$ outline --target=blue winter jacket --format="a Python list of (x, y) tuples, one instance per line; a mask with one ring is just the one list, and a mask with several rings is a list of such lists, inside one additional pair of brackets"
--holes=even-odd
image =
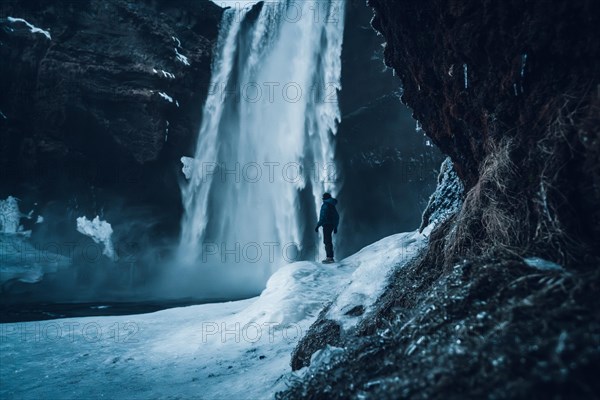
[(339, 215), (336, 209), (337, 200), (333, 198), (330, 198), (323, 201), (320, 212), (320, 217), (317, 226), (317, 228), (324, 225), (333, 225), (335, 230), (337, 230), (339, 222)]

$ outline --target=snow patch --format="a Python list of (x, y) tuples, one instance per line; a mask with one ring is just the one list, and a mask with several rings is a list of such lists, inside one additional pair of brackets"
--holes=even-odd
[[(78, 381), (78, 387), (86, 389), (78, 394), (109, 398), (137, 398), (141, 392), (143, 397), (164, 398), (194, 398), (201, 392), (205, 399), (249, 399), (272, 398), (275, 392), (282, 390), (292, 376), (289, 365), (292, 350), (317, 317), (320, 311), (340, 293), (332, 306), (339, 311), (346, 308), (345, 300), (358, 298), (368, 308), (380, 294), (393, 267), (405, 263), (427, 239), (414, 231), (388, 237), (333, 265), (305, 261), (289, 264), (273, 274), (260, 296), (252, 299), (171, 309), (149, 314), (122, 316), (58, 319), (51, 322), (62, 329), (62, 336), (32, 336), (33, 340), (23, 340), (22, 332), (37, 332), (39, 322), (0, 324), (0, 352), (3, 356), (0, 366), (0, 376), (13, 376), (3, 384), (3, 390), (15, 397), (42, 398), (61, 398), (67, 390), (72, 390), (74, 376)], [(329, 346), (313, 355), (311, 365), (328, 364), (345, 350)], [(112, 385), (97, 385), (97, 377), (107, 374), (122, 377)], [(27, 385), (38, 376), (44, 376), (44, 385)], [(151, 393), (142, 391), (148, 381), (153, 383)], [(97, 374), (88, 374), (90, 365), (96, 366)], [(144, 377), (143, 383), (136, 380), (140, 376)]]
[(180, 106), (177, 100), (173, 98), (164, 92), (158, 92), (159, 95), (167, 101), (171, 103), (173, 103), (179, 108)]
[(7, 16), (7, 20), (12, 23), (21, 22), (25, 24), (29, 28), (31, 33), (40, 33), (46, 36), (48, 38), (47, 39), (51, 40), (51, 36), (49, 32), (45, 30), (39, 28), (31, 24), (25, 20), (21, 18), (14, 18), (9, 16), (8, 18)]
[(190, 63), (188, 57), (180, 53), (179, 54), (178, 48), (174, 48), (176, 56), (176, 59), (182, 63), (187, 66), (190, 66)]
[(89, 220), (85, 217), (81, 217), (77, 218), (77, 231), (91, 238), (96, 243), (100, 243), (104, 245), (103, 254), (113, 261), (116, 261), (117, 257), (115, 253), (112, 238), (113, 231), (110, 223), (103, 221), (97, 216), (93, 220)]
[(0, 117), (2, 117), (2, 119), (8, 119), (6, 115), (1, 111), (0, 112)]
[(187, 66), (190, 66), (189, 59), (184, 55), (180, 53), (178, 49), (182, 49), (181, 45), (181, 41), (176, 37), (172, 36), (173, 42), (174, 40), (177, 46), (174, 49), (176, 55), (176, 59), (182, 63)]
[[(14, 235), (16, 234), (28, 237), (32, 234), (30, 230), (25, 231), (20, 223), (21, 218), (32, 219), (34, 216), (34, 210), (31, 210), (29, 213), (25, 214), (20, 211), (18, 203), (19, 199), (9, 195), (6, 200), (0, 200), (0, 234), (5, 234)], [(39, 223), (41, 216), (38, 215), (36, 223)]]
[(174, 74), (164, 70), (159, 70), (153, 69), (153, 73), (157, 74), (161, 73), (163, 77), (171, 79), (176, 79), (176, 77)]
[(416, 132), (418, 133), (423, 132), (422, 125), (419, 120), (416, 120)]
[(159, 95), (163, 98), (171, 103), (175, 102), (174, 101), (173, 98), (166, 94), (167, 93), (162, 92), (158, 92)]
[[(386, 287), (392, 272), (407, 265), (427, 243), (427, 238), (423, 233), (415, 232), (401, 233), (387, 237), (363, 249), (354, 255), (345, 259), (342, 263), (346, 265), (351, 265), (356, 268), (351, 276), (349, 285), (342, 290), (327, 313), (327, 318), (340, 322), (343, 329), (347, 330), (355, 326), (364, 316), (370, 312), (373, 306)], [(357, 316), (351, 310), (360, 310)]]
[(244, 322), (260, 324), (273, 323), (283, 326), (300, 323), (308, 319), (312, 320), (316, 318), (319, 312), (323, 307), (327, 299), (331, 300), (332, 294), (340, 290), (341, 284), (351, 271), (357, 267), (352, 262), (344, 263), (336, 268), (321, 264), (306, 261), (302, 261), (286, 265), (273, 274), (267, 283), (266, 287), (257, 300), (243, 311)]

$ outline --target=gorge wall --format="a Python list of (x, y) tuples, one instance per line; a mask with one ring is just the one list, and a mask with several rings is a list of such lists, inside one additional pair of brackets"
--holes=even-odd
[[(12, 254), (22, 245), (7, 248), (4, 242), (2, 251), (17, 260), (15, 268), (30, 269), (36, 264), (48, 264), (58, 257), (69, 257), (70, 266), (49, 274), (35, 284), (14, 280), (2, 285), (3, 302), (73, 301), (138, 296), (137, 290), (160, 272), (155, 266), (178, 235), (182, 210), (179, 185), (181, 177), (180, 157), (192, 153), (210, 80), (213, 48), (217, 38), (222, 9), (210, 1), (147, 1), (135, 2), (120, 0), (94, 1), (3, 1), (0, 5), (0, 131), (0, 197), (16, 196), (22, 213), (33, 211), (33, 218), (20, 220), (25, 228), (32, 229), (30, 254)], [(91, 251), (91, 257), (81, 256), (94, 242), (76, 231), (76, 217), (96, 217), (111, 222), (118, 264)], [(37, 214), (44, 222), (35, 225)], [(152, 248), (152, 256), (142, 248)]]
[[(188, 153), (193, 145), (201, 117), (200, 111), (209, 87), (212, 48), (217, 36), (222, 9), (210, 2), (164, 1), (136, 2), (113, 0), (102, 2), (59, 1), (50, 3), (41, 1), (3, 1), (0, 7), (0, 53), (3, 61), (0, 67), (2, 140), (0, 150), (1, 193), (22, 199), (21, 209), (27, 212), (35, 201), (49, 224), (74, 223), (63, 218), (67, 211), (90, 217), (107, 213), (110, 222), (110, 209), (126, 209), (131, 205), (147, 207), (147, 217), (156, 216), (157, 230), (177, 231), (181, 210), (178, 187), (179, 157)], [(32, 32), (25, 22), (10, 21), (9, 17), (23, 19), (34, 26), (47, 31), (49, 36)]]

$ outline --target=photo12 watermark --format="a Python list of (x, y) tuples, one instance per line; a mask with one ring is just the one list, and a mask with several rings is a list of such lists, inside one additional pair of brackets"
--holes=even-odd
[(202, 183), (211, 181), (225, 183), (247, 183), (251, 184), (266, 183), (277, 183), (298, 184), (308, 181), (313, 181), (327, 183), (334, 183), (340, 180), (337, 166), (334, 162), (304, 164), (297, 162), (287, 162), (269, 161), (257, 162), (253, 161), (247, 162), (213, 162), (197, 160), (190, 157), (182, 157), (183, 171), (187, 179), (195, 178), (198, 183)]
[(80, 341), (87, 343), (95, 343), (103, 341), (111, 341), (115, 343), (137, 343), (140, 330), (139, 324), (131, 321), (107, 323), (105, 322), (101, 323), (93, 321), (79, 322), (70, 320), (62, 321), (46, 321), (6, 324), (0, 324), (0, 343), (12, 341), (44, 343), (71, 342)]
[[(107, 260), (105, 244), (88, 241), (73, 242), (69, 241), (51, 241), (31, 242), (27, 240), (22, 240), (20, 236), (13, 235), (13, 237), (4, 237), (0, 244), (0, 263), (5, 265), (22, 266), (30, 266), (35, 264), (65, 266), (75, 263), (82, 264), (96, 264)], [(111, 260), (121, 263), (134, 263), (138, 261), (141, 250), (139, 242), (118, 241), (113, 243), (114, 253), (118, 256)]]
[(201, 262), (205, 264), (209, 264), (213, 263), (218, 264), (237, 264), (241, 263), (248, 264), (271, 264), (276, 262), (282, 260), (288, 263), (293, 263), (302, 259), (301, 247), (298, 243), (292, 242), (282, 243), (274, 241), (272, 242), (248, 242), (244, 243), (240, 242), (227, 243), (223, 242), (218, 243), (212, 242), (206, 242), (202, 243)]
[(263, 342), (274, 343), (276, 340), (281, 339), (290, 342), (296, 341), (303, 336), (303, 329), (299, 324), (293, 323), (284, 324), (275, 322), (262, 322), (264, 323), (251, 322), (244, 324), (237, 322), (202, 322), (201, 327), (201, 342), (204, 344), (213, 341), (224, 343), (254, 343)]
[(337, 104), (338, 98), (339, 84), (334, 82), (315, 84), (307, 87), (292, 81), (283, 82), (271, 81), (258, 82), (254, 81), (248, 82), (212, 82), (208, 88), (208, 94), (216, 97), (222, 101), (227, 100), (237, 103), (242, 102), (250, 103), (277, 104), (285, 103), (294, 104), (307, 99), (314, 104), (322, 104), (326, 103)]

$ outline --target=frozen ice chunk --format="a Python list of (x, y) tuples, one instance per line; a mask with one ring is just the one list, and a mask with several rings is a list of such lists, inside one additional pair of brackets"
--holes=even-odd
[(196, 160), (193, 158), (183, 156), (185, 157), (181, 157), (181, 161), (183, 166), (182, 170), (187, 180), (191, 179), (192, 174), (195, 167)]
[(462, 205), (464, 193), (464, 187), (454, 169), (451, 159), (447, 158), (442, 164), (440, 169), (440, 173), (438, 177), (438, 183), (435, 191), (431, 196), (422, 217), (422, 223), (419, 229), (422, 233), (431, 224), (431, 231), (434, 226), (443, 222), (452, 215), (459, 211)]
[(5, 233), (17, 233), (19, 230), (19, 224), (21, 215), (16, 198), (12, 196), (8, 196), (7, 200), (0, 200), (0, 232)]
[(91, 238), (96, 243), (100, 243), (104, 245), (103, 254), (115, 262), (117, 260), (112, 241), (113, 230), (109, 222), (103, 221), (97, 216), (92, 220), (89, 220), (85, 217), (81, 217), (77, 218), (77, 231)]

